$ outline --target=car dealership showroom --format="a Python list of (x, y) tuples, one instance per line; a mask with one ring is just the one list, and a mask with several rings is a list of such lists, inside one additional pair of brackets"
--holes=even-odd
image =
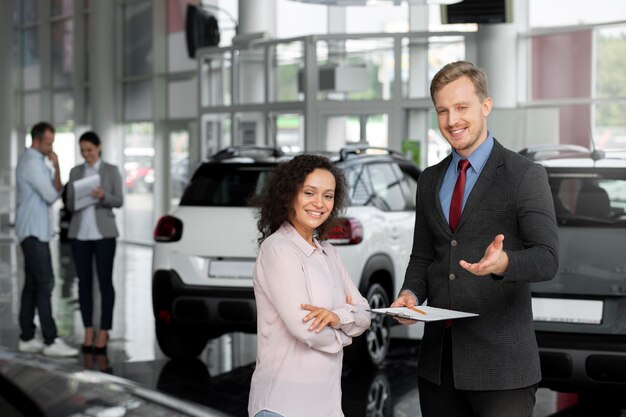
[[(626, 1), (613, 0), (1, 0), (0, 5), (0, 241), (0, 416), (317, 416), (307, 401), (326, 402), (319, 385), (341, 385), (334, 415), (382, 417), (457, 416), (425, 405), (425, 383), (442, 391), (445, 356), (432, 384), (425, 377), (429, 364), (420, 363), (437, 328), (445, 335), (454, 395), (463, 395), (463, 416), (626, 417)], [(358, 299), (340, 293), (342, 312), (321, 306), (328, 328), (343, 343), (332, 354), (293, 333), (298, 355), (338, 355), (336, 381), (316, 381), (310, 366), (282, 371), (299, 382), (285, 392), (276, 392), (257, 410), (258, 347), (268, 340), (261, 327), (268, 297), (260, 286), (261, 248), (259, 201), (281, 200), (282, 194), (261, 199), (276, 167), (296, 161), (298, 155), (323, 155), (344, 178), (345, 208), (329, 228), (308, 249), (325, 254), (336, 253), (347, 281), (370, 307), (362, 312), (372, 321), (356, 336), (344, 332), (344, 311), (356, 312)], [(484, 187), (490, 163), (468, 175), (468, 208), (484, 194), (515, 200), (489, 199), (490, 211), (473, 243), (487, 259), (498, 241), (500, 220), (521, 237), (505, 237), (498, 252), (511, 269), (470, 275), (470, 266), (451, 265), (439, 281), (433, 278), (440, 255), (436, 235), (413, 236), (419, 225), (444, 224), (447, 254), (463, 248), (462, 216), (456, 236), (451, 213), (434, 203), (435, 217), (424, 204), (430, 177), (440, 162), (468, 156), (453, 143), (466, 130), (487, 129), (486, 141), (531, 171), (540, 173), (532, 190), (522, 193), (523, 172), (506, 173), (522, 179), (497, 190)], [(444, 108), (444, 92), (468, 75), (432, 90), (431, 82), (447, 64), (468, 61), (486, 73), (489, 94), (469, 89), (482, 113), (463, 100)], [(513, 401), (487, 413), (470, 400), (476, 392), (508, 392), (523, 388), (537, 391), (523, 414)], [(540, 262), (520, 263), (516, 254), (542, 246), (539, 235), (556, 240), (554, 274), (540, 279), (551, 266)], [(412, 320), (368, 310), (389, 308), (402, 292), (419, 301)], [(484, 303), (502, 308), (499, 330), (485, 333), (480, 317)], [(474, 299), (492, 288), (495, 299), (454, 306), (452, 291), (461, 285)], [(295, 183), (288, 220), (300, 234), (297, 206), (305, 183)], [(534, 203), (545, 190), (550, 225), (531, 221), (541, 209)], [(448, 303), (418, 299), (417, 294), (440, 291), (444, 287)], [(303, 325), (310, 300), (295, 300), (298, 326)], [(282, 407), (295, 392), (304, 399), (295, 412)], [(272, 325), (291, 330), (294, 324), (280, 312)], [(481, 389), (483, 381), (528, 381), (533, 381)], [(456, 349), (480, 345), (494, 348), (469, 355)], [(405, 274), (421, 262), (428, 278)], [(274, 343), (280, 360), (297, 353)], [(456, 191), (459, 184), (441, 179), (441, 190)], [(526, 320), (529, 333), (509, 331)], [(454, 359), (474, 361), (460, 372)], [(522, 303), (528, 313), (509, 312)], [(415, 255), (423, 244), (428, 260)], [(477, 384), (462, 388), (461, 377)], [(483, 246), (482, 232), (494, 235)]]

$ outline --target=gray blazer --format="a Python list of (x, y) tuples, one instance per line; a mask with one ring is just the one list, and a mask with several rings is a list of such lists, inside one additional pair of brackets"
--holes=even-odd
[[(532, 317), (530, 283), (553, 279), (558, 267), (558, 236), (553, 204), (545, 168), (507, 149), (495, 140), (493, 149), (467, 201), (455, 233), (451, 233), (439, 200), (439, 190), (451, 156), (434, 166), (424, 170), (418, 181), (413, 248), (403, 286), (416, 294), (420, 303), (426, 301), (431, 306), (478, 313), (479, 317), (454, 320), (451, 328), (454, 381), (456, 389), (471, 390), (494, 390), (515, 389), (537, 384), (541, 378), (539, 358)], [(441, 349), (445, 326), (444, 321), (426, 324), (419, 357), (418, 375), (431, 382), (440, 384)], [(505, 234), (504, 249), (509, 257), (509, 266), (504, 278), (473, 275), (460, 267), (459, 261), (478, 262), (497, 234)]]
[[(112, 209), (121, 207), (123, 203), (123, 197), (122, 180), (118, 168), (114, 165), (102, 161), (99, 169), (99, 173), (101, 178), (101, 185), (105, 193), (104, 197), (95, 207), (97, 227), (104, 238), (115, 238), (119, 236), (115, 221), (115, 215)], [(84, 177), (85, 171), (85, 163), (72, 168), (67, 186), (67, 195), (66, 206), (72, 213), (72, 217), (69, 228), (68, 235), (70, 239), (76, 238), (81, 220), (83, 212), (74, 210), (74, 189), (73, 185), (75, 181)]]

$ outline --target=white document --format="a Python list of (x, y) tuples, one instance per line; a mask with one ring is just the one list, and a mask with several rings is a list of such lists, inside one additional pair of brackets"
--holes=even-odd
[(74, 210), (78, 211), (88, 206), (96, 204), (99, 200), (96, 198), (91, 196), (92, 191), (101, 185), (101, 179), (99, 174), (95, 174), (75, 181), (73, 185), (75, 194), (74, 199)]
[(377, 314), (384, 314), (399, 318), (408, 319), (427, 322), (462, 318), (479, 316), (478, 314), (446, 309), (432, 307), (425, 305), (421, 306), (417, 306), (412, 309), (407, 307), (402, 307), (380, 308), (369, 310), (370, 311)]

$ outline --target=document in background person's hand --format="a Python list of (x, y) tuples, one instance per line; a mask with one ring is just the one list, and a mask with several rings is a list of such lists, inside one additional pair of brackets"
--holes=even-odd
[(445, 320), (462, 318), (478, 316), (478, 314), (446, 309), (438, 308), (437, 308), (424, 305), (411, 308), (405, 307), (380, 308), (369, 310), (370, 311), (377, 314), (384, 314), (399, 318), (426, 322), (433, 321)]
[(73, 185), (75, 194), (74, 203), (74, 210), (78, 211), (86, 207), (97, 203), (98, 199), (90, 195), (92, 191), (101, 185), (100, 175), (96, 174), (75, 181)]

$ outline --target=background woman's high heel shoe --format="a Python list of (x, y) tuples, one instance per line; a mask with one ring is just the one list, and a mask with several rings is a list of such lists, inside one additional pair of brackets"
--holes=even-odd
[(96, 355), (106, 355), (107, 353), (107, 343), (108, 345), (109, 336), (108, 331), (106, 335), (106, 340), (104, 345), (100, 347), (95, 345), (93, 347), (93, 353)]

